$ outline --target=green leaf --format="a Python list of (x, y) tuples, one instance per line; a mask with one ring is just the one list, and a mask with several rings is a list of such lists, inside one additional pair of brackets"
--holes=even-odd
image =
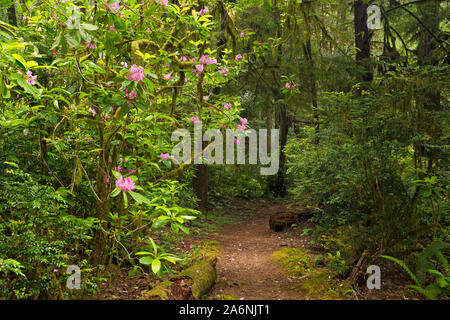
[(420, 284), (417, 278), (407, 266), (401, 261), (393, 257), (384, 255), (379, 256), (381, 257), (395, 262), (404, 268), (405, 270), (410, 276), (414, 281), (416, 284), (420, 286)]
[(178, 226), (180, 230), (182, 230), (185, 234), (189, 234), (189, 229), (186, 227), (180, 224)]
[(140, 194), (132, 191), (129, 191), (129, 193), (138, 204), (143, 203), (150, 203), (150, 199), (149, 201), (147, 198)]
[(126, 192), (121, 193), (123, 194), (124, 203), (124, 207), (127, 208), (128, 206), (128, 197), (126, 193)]
[(141, 264), (148, 265), (152, 264), (152, 263), (154, 259), (155, 258), (153, 258), (149, 256), (146, 256), (141, 258), (140, 257), (139, 261)]
[(160, 270), (161, 266), (161, 261), (158, 259), (154, 259), (152, 262), (151, 266), (152, 268), (153, 273), (157, 274)]
[(121, 190), (117, 187), (110, 193), (110, 197), (115, 197), (119, 194)]
[(81, 25), (83, 28), (83, 29), (91, 31), (97, 30), (98, 28), (97, 26), (90, 24), (86, 23), (82, 23)]

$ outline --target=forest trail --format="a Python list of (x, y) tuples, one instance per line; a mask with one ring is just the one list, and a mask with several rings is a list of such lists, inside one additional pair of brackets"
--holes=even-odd
[(292, 246), (294, 241), (297, 246), (305, 246), (306, 239), (294, 239), (284, 232), (275, 232), (269, 229), (269, 218), (271, 214), (279, 211), (281, 206), (275, 206), (265, 201), (252, 203), (247, 203), (247, 207), (241, 208), (249, 214), (245, 220), (223, 227), (215, 238), (219, 246), (219, 252), (217, 266), (217, 281), (209, 297), (214, 298), (224, 295), (230, 295), (239, 299), (251, 300), (262, 299), (271, 299), (294, 300), (305, 299), (304, 294), (293, 285), (299, 281), (289, 276), (276, 261), (271, 260), (272, 253), (286, 246)]

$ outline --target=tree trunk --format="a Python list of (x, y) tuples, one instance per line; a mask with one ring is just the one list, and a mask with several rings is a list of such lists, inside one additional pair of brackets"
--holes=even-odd
[(15, 6), (14, 4), (9, 7), (8, 6), (7, 13), (9, 25), (10, 24), (14, 26), (17, 26), (17, 19)]
[(354, 27), (356, 54), (356, 62), (363, 67), (364, 71), (362, 78), (363, 81), (371, 81), (373, 78), (373, 73), (371, 64), (370, 59), (370, 40), (371, 34), (368, 29), (367, 24), (367, 9), (368, 5), (362, 0), (355, 0), (354, 3)]

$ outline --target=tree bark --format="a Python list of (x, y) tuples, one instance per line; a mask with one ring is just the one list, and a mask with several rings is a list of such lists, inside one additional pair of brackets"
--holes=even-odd
[(370, 60), (370, 40), (371, 34), (368, 29), (367, 24), (367, 9), (368, 5), (362, 0), (355, 0), (354, 3), (354, 29), (356, 53), (356, 62), (363, 67), (364, 71), (362, 78), (363, 81), (370, 81), (373, 79), (373, 75), (372, 66)]
[(8, 6), (7, 13), (9, 25), (10, 24), (14, 26), (17, 26), (17, 19), (15, 6), (14, 4), (9, 7)]

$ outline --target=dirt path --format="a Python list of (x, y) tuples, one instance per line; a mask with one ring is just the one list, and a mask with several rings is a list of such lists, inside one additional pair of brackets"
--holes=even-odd
[(275, 233), (269, 229), (269, 216), (279, 207), (268, 207), (263, 204), (255, 203), (253, 208), (246, 208), (250, 219), (221, 228), (216, 239), (219, 244), (219, 259), (217, 263), (218, 278), (210, 297), (216, 297), (224, 294), (247, 300), (262, 299), (280, 299), (284, 300), (295, 299), (305, 299), (304, 295), (298, 290), (292, 288), (295, 280), (290, 278), (282, 268), (275, 262), (271, 260), (272, 253), (287, 245), (286, 235), (282, 233)]

